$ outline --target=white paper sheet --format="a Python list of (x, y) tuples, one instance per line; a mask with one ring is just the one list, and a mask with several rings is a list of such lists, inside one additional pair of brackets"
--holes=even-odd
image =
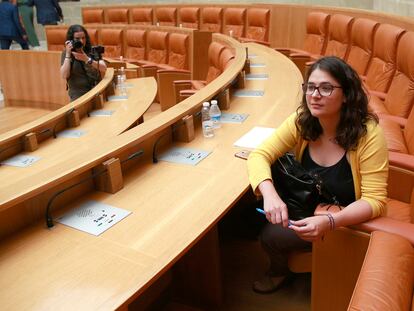
[(245, 148), (252, 149), (256, 148), (258, 146), (274, 132), (275, 128), (259, 127), (255, 127), (252, 129), (244, 135), (234, 143), (234, 146)]

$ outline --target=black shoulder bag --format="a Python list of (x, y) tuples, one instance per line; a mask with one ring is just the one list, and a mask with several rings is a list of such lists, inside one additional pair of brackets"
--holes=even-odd
[(339, 205), (335, 197), (327, 190), (320, 177), (316, 174), (312, 174), (302, 167), (302, 166), (299, 162), (295, 160), (294, 155), (290, 153), (288, 153), (277, 159), (271, 168), (274, 184), (277, 191), (282, 200), (286, 203), (290, 219), (297, 220), (312, 216), (317, 206), (321, 201), (322, 199), (329, 204)]

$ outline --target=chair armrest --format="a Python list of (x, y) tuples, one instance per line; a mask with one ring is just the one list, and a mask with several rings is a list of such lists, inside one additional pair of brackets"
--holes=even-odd
[[(181, 69), (172, 69), (174, 70), (166, 69), (158, 69), (157, 73), (160, 74), (175, 74), (180, 75), (183, 77), (177, 80), (182, 80), (185, 78), (191, 78), (191, 73), (189, 70)], [(186, 76), (189, 75), (189, 77)]]
[(140, 76), (143, 77), (154, 77), (156, 80), (157, 76), (158, 67), (150, 65), (145, 65), (140, 67)]
[[(189, 81), (184, 79), (191, 79), (191, 72), (184, 70), (157, 70), (158, 95), (162, 112), (169, 108), (173, 106), (179, 102), (179, 97), (175, 93), (175, 80), (184, 81)], [(188, 86), (186, 83), (186, 89)], [(191, 87), (191, 84), (188, 85)]]
[(369, 89), (369, 93), (373, 95), (378, 97), (379, 98), (384, 101), (386, 96), (386, 93), (376, 91), (370, 90)]
[(414, 171), (414, 155), (407, 154), (389, 151), (389, 163), (390, 165), (409, 170), (410, 171)]
[(191, 89), (191, 81), (193, 80), (175, 80), (174, 83), (176, 85), (187, 85), (189, 89), (190, 87)]
[(387, 217), (378, 217), (360, 224), (351, 226), (351, 228), (368, 233), (375, 231), (382, 231), (399, 235), (407, 239), (414, 246), (414, 224), (410, 223), (401, 222)]
[(264, 45), (270, 47), (270, 42), (259, 40), (249, 38), (241, 37), (239, 39), (240, 42), (245, 43), (256, 43)]

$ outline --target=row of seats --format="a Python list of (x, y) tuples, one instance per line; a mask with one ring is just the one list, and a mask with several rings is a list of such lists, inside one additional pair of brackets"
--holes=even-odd
[(159, 7), (155, 8), (147, 7), (119, 7), (97, 8), (90, 7), (82, 8), (82, 17), (84, 25), (97, 23), (116, 24), (127, 24), (173, 26), (177, 26), (202, 30), (226, 34), (238, 38), (243, 38), (243, 41), (255, 41), (269, 45), (270, 13), (270, 9), (254, 7), (229, 7), (223, 8), (215, 6), (216, 7), (182, 7), (178, 8), (174, 7)]
[(401, 160), (399, 164), (414, 171), (414, 62), (410, 54), (414, 47), (414, 33), (393, 25), (380, 23), (366, 18), (356, 18), (340, 14), (331, 15), (320, 12), (310, 12), (307, 21), (307, 34), (304, 44), (304, 50), (290, 49), (287, 54), (294, 60), (303, 59), (312, 61), (322, 56), (329, 55), (337, 56), (348, 62), (361, 76), (369, 93), (370, 100), (369, 105), (372, 111), (379, 115), (387, 136), (389, 151), (412, 155), (407, 157), (401, 156), (395, 157)]

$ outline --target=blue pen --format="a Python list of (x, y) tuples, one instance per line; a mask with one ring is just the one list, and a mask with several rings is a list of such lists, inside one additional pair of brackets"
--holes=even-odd
[[(262, 214), (265, 215), (266, 215), (265, 211), (263, 210), (264, 209), (256, 208), (256, 212), (257, 211)], [(288, 224), (289, 226), (292, 225), (292, 224), (290, 220), (288, 220)]]

